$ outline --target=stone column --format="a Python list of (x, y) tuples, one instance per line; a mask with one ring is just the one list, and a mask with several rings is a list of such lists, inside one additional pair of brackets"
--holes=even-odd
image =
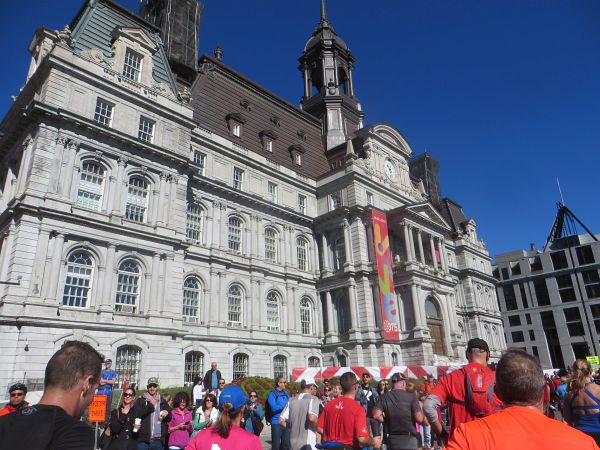
[[(5, 235), (3, 236), (4, 240), (3, 244), (0, 250), (0, 280), (7, 280), (10, 275), (9, 263), (14, 243), (15, 228), (14, 221), (11, 221), (9, 228)], [(4, 296), (9, 286), (5, 284), (0, 284), (0, 291)], [(45, 284), (46, 287), (49, 283), (49, 279)]]
[(291, 302), (290, 299), (290, 287), (288, 283), (286, 283), (285, 288), (285, 294), (283, 298), (281, 303), (280, 326), (280, 331), (287, 333), (293, 332), (291, 319), (289, 312)]
[(79, 148), (79, 143), (75, 141), (71, 141), (67, 146), (68, 150), (68, 156), (66, 164), (66, 168), (60, 177), (64, 179), (60, 182), (63, 183), (61, 195), (65, 198), (70, 200), (71, 196), (71, 189), (72, 185), (74, 168), (75, 162)]
[(322, 251), (323, 271), (328, 272), (332, 271), (331, 270), (330, 259), (330, 255), (327, 236), (326, 237), (326, 232), (322, 232), (321, 237), (322, 246), (321, 244)]
[[(218, 272), (218, 289), (220, 296), (223, 300), (218, 302), (219, 306), (219, 322), (226, 325), (228, 322), (228, 292), (224, 290), (224, 286), (223, 286), (225, 274), (222, 272)], [(242, 301), (242, 309), (248, 307)]]
[(287, 295), (287, 305), (288, 327), (286, 331), (289, 333), (300, 333), (299, 324), (299, 319), (297, 316), (298, 306), (298, 302), (296, 296), (296, 290), (294, 286), (286, 285)]
[(430, 249), (432, 257), (432, 263), (434, 267), (434, 269), (438, 269), (436, 257), (435, 252), (435, 248), (433, 236), (430, 233), (429, 236), (429, 241)]
[(182, 315), (182, 311), (181, 302), (179, 309), (174, 311), (169, 309), (170, 290), (172, 277), (169, 275), (173, 273), (174, 256), (175, 257), (174, 253), (169, 253), (164, 256), (163, 266), (164, 272), (162, 279), (163, 289), (158, 299), (159, 310), (163, 315), (165, 311), (178, 315), (180, 319)]
[(164, 204), (165, 202), (166, 186), (167, 182), (166, 181), (168, 174), (165, 172), (161, 172), (159, 176), (158, 202), (158, 206), (156, 224), (160, 226), (164, 226), (166, 219), (166, 209)]
[(417, 237), (418, 241), (419, 253), (420, 262), (424, 264), (425, 264), (425, 260), (423, 247), (422, 236), (421, 230), (417, 230)]
[(448, 268), (445, 254), (444, 247), (442, 243), (442, 239), (438, 239), (437, 244), (438, 251), (440, 255), (440, 259), (442, 267), (442, 270), (447, 273), (448, 272)]
[(113, 309), (113, 303), (112, 288), (114, 285), (115, 276), (117, 272), (117, 268), (115, 265), (116, 245), (109, 242), (107, 250), (106, 263), (104, 278), (99, 279), (103, 286), (102, 296), (100, 300), (100, 307), (102, 310), (109, 311)]
[(259, 279), (258, 286), (257, 313), (260, 319), (260, 330), (266, 330), (267, 326), (266, 310), (265, 306), (264, 287), (264, 283)]
[(421, 308), (421, 304), (417, 287), (414, 283), (411, 287), (411, 295), (412, 299), (413, 311), (415, 322), (415, 329), (423, 329), (427, 325), (423, 321), (423, 317)]
[(127, 164), (128, 159), (122, 157), (118, 159), (118, 165), (116, 183), (116, 187), (115, 191), (113, 209), (111, 213), (113, 215), (122, 216), (124, 207), (124, 201), (126, 193), (126, 188), (127, 184), (125, 178), (125, 168)]
[(166, 226), (171, 226), (173, 222), (173, 215), (176, 208), (176, 196), (177, 188), (179, 180), (179, 177), (175, 175), (171, 175), (169, 181), (168, 185), (169, 191), (169, 200), (166, 206), (167, 215), (165, 221)]
[(19, 171), (19, 177), (16, 192), (17, 197), (21, 195), (25, 191), (28, 179), (28, 175), (33, 161), (32, 154), (33, 140), (29, 137), (24, 140), (22, 147), (23, 151)]
[(346, 264), (352, 265), (354, 260), (352, 252), (351, 234), (350, 229), (349, 221), (345, 218), (343, 224), (344, 242), (346, 257)]
[(221, 248), (221, 231), (220, 227), (221, 219), (221, 205), (217, 200), (213, 201), (212, 214), (212, 247), (216, 249)]
[(334, 323), (333, 304), (330, 291), (326, 291), (325, 294), (326, 300), (327, 318), (328, 332), (327, 334), (331, 335), (335, 334), (336, 328)]
[[(149, 314), (158, 314), (159, 310), (159, 291), (160, 265), (160, 256), (157, 252), (152, 255), (152, 260), (150, 280), (150, 290), (149, 294), (150, 296), (148, 304), (149, 308), (147, 310)], [(139, 310), (141, 307), (141, 305), (137, 305)]]
[(107, 178), (107, 185), (106, 192), (105, 196), (103, 200), (103, 205), (101, 205), (101, 211), (110, 213), (112, 212), (115, 204), (116, 186), (116, 177), (108, 174)]
[(60, 269), (65, 237), (63, 233), (57, 233), (54, 238), (53, 252), (50, 275), (48, 282), (47, 301), (52, 302), (57, 301), (57, 290), (60, 273)]
[(217, 271), (210, 267), (209, 274), (209, 287), (204, 304), (204, 315), (206, 324), (214, 325), (219, 322), (219, 305), (226, 300), (222, 298), (218, 288), (218, 278)]
[(403, 224), (402, 226), (403, 230), (405, 245), (405, 250), (406, 258), (407, 262), (412, 262), (413, 260), (411, 245), (412, 241), (409, 236), (409, 228), (407, 224)]
[(418, 261), (416, 253), (414, 238), (414, 227), (410, 225), (408, 225), (409, 237), (409, 243), (408, 243), (410, 251), (412, 261), (416, 262)]
[(356, 330), (360, 328), (359, 323), (357, 319), (357, 305), (355, 288), (355, 284), (352, 280), (348, 289), (348, 297), (350, 316), (351, 323), (350, 330)]

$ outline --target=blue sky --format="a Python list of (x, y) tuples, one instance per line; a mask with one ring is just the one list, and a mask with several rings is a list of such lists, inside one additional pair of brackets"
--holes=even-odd
[[(558, 192), (555, 179), (559, 177), (567, 204), (590, 229), (600, 234), (600, 210), (597, 206), (600, 157), (600, 3), (596, 0), (384, 0), (367, 2), (355, 0), (327, 0), (327, 11), (331, 23), (357, 58), (354, 74), (355, 91), (366, 113), (365, 123), (387, 122), (398, 128), (409, 142), (416, 155), (427, 151), (439, 160), (443, 194), (463, 205), (467, 215), (477, 220), (480, 238), (485, 240), (492, 255), (544, 243), (555, 215)], [(224, 62), (296, 105), (303, 93), (297, 58), (319, 19), (319, 1), (231, 0), (205, 0), (200, 35), (201, 52), (211, 53), (218, 43), (224, 50)], [(25, 78), (29, 61), (27, 47), (36, 27), (62, 28), (76, 14), (83, 0), (2, 2), (0, 36), (5, 69), (0, 72), (0, 114), (4, 116)], [(124, 6), (137, 12), (139, 0), (118, 0)]]

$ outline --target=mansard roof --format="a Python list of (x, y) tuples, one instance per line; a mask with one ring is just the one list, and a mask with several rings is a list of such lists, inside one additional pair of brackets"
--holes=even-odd
[[(191, 89), (192, 103), (194, 110), (194, 119), (201, 127), (227, 139), (235, 140), (241, 145), (272, 160), (281, 165), (313, 179), (330, 170), (325, 155), (321, 133), (321, 121), (291, 104), (227, 66), (221, 61), (204, 54), (199, 61), (199, 74)], [(234, 114), (241, 114), (245, 119), (242, 136), (238, 138), (231, 135), (226, 118)], [(265, 153), (261, 139), (266, 130), (272, 130), (275, 135), (273, 153)], [(288, 149), (299, 145), (305, 150), (301, 166), (295, 165)]]
[(94, 49), (100, 49), (108, 60), (112, 57), (113, 32), (119, 28), (141, 29), (145, 36), (159, 49), (152, 55), (153, 69), (153, 79), (159, 83), (164, 83), (170, 87), (173, 92), (178, 92), (175, 84), (162, 43), (158, 29), (128, 10), (110, 0), (97, 0), (93, 1), (86, 1), (84, 5), (71, 23), (72, 35), (75, 42), (75, 50), (79, 52)]

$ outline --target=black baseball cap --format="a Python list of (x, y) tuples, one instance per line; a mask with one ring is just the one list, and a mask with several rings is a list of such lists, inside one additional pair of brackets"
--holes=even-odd
[(475, 348), (482, 350), (488, 353), (489, 355), (490, 351), (489, 346), (485, 340), (478, 338), (474, 338), (470, 340), (469, 340), (467, 344), (467, 349), (465, 350), (469, 353)]

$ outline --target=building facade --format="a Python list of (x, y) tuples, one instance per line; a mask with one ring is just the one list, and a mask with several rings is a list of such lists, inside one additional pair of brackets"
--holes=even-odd
[[(498, 279), (497, 291), (508, 347), (521, 347), (539, 357), (544, 368), (561, 368), (571, 365), (575, 359), (598, 354), (600, 338), (600, 243), (593, 234), (568, 234), (564, 237), (559, 233), (550, 238), (542, 252), (534, 246), (528, 251), (523, 250), (497, 255), (494, 275)], [(562, 220), (556, 222), (562, 227)]]
[[(293, 367), (425, 364), (462, 360), (467, 338), (486, 337), (496, 357), (504, 346), (488, 251), (476, 235), (476, 225), (455, 201), (442, 197), (437, 176), (437, 162), (428, 155), (415, 158), (409, 145), (396, 128), (381, 124), (367, 126), (352, 83), (353, 55), (328, 21), (322, 2), (321, 20), (300, 57), (305, 93), (299, 109), (225, 65), (219, 48), (213, 57), (190, 58), (191, 41), (175, 34), (197, 30), (201, 8), (191, 1), (142, 2), (141, 18), (109, 0), (86, 1), (69, 26), (61, 31), (38, 29), (29, 47), (33, 59), (25, 85), (1, 125), (0, 282), (0, 346), (8, 363), (0, 367), (0, 386), (17, 379), (40, 380), (48, 358), (65, 340), (84, 339), (113, 359), (120, 378), (136, 383), (156, 375), (164, 385), (183, 385), (216, 361), (227, 379), (246, 375), (287, 376)], [(389, 241), (393, 262), (397, 339), (384, 339), (373, 238), (372, 211), (384, 212), (389, 225)]]

